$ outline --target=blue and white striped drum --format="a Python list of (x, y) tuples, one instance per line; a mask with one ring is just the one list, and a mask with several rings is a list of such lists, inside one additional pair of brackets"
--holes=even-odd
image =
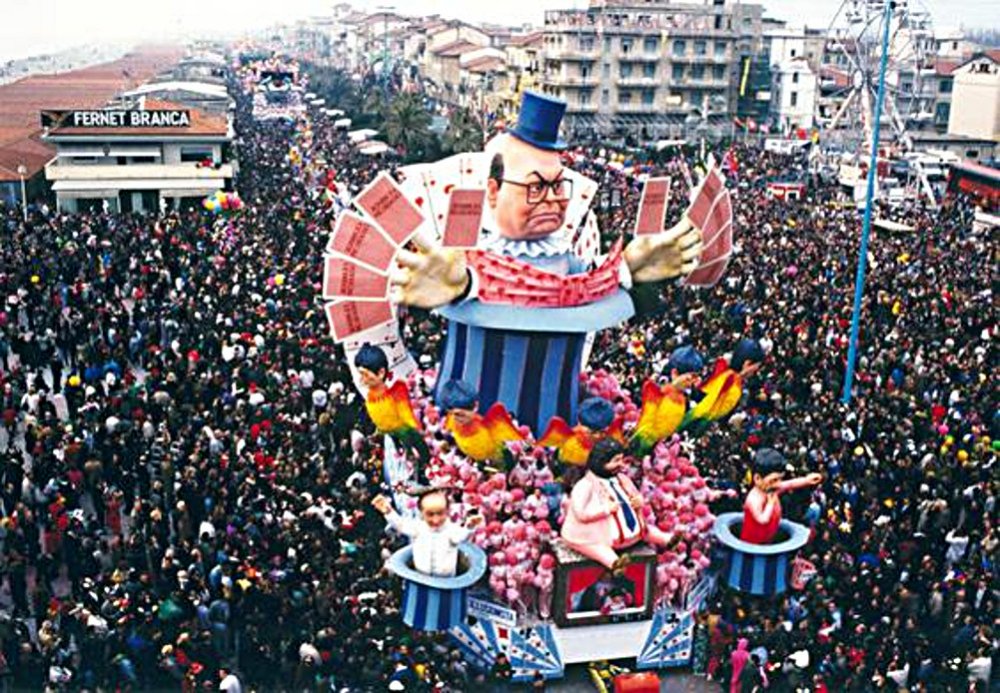
[(743, 523), (743, 513), (732, 512), (719, 515), (714, 523), (714, 533), (719, 543), (717, 554), (722, 560), (721, 577), (730, 588), (758, 596), (770, 596), (784, 593), (787, 589), (788, 579), (791, 562), (797, 552), (809, 541), (809, 528), (783, 519), (780, 523), (778, 533), (783, 539), (779, 542), (763, 545), (746, 542), (738, 538), (735, 529)]

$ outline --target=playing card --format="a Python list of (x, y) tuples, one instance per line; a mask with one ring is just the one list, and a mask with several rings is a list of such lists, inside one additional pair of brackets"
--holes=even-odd
[(327, 247), (327, 253), (338, 253), (355, 261), (362, 263), (375, 270), (384, 273), (388, 271), (397, 250), (383, 232), (356, 214), (346, 211), (339, 216)]
[(388, 236), (398, 246), (403, 246), (424, 221), (423, 215), (388, 174), (382, 172), (354, 199), (354, 204), (364, 211)]
[(687, 215), (694, 225), (704, 231), (711, 211), (717, 196), (724, 188), (724, 182), (716, 169), (710, 168), (705, 178), (697, 188)]
[(476, 246), (480, 233), (486, 191), (482, 189), (461, 189), (455, 188), (450, 195), (448, 211), (443, 236), (443, 245), (447, 247), (458, 247), (471, 248)]
[(597, 182), (571, 169), (563, 169), (563, 176), (572, 181), (573, 189), (573, 194), (567, 206), (564, 224), (564, 229), (567, 234), (572, 234), (578, 229), (595, 198), (599, 186)]
[(425, 224), (418, 228), (417, 233), (423, 233), (428, 236), (440, 237), (441, 227), (437, 222), (433, 213), (424, 174), (430, 169), (430, 164), (415, 164), (398, 169), (397, 173), (402, 179), (399, 185), (407, 199), (412, 202), (425, 218)]
[(581, 226), (574, 242), (573, 250), (575, 255), (588, 265), (593, 264), (596, 260), (600, 251), (600, 233), (595, 214), (591, 211), (587, 215), (584, 222)]
[(489, 175), (491, 160), (490, 156), (484, 152), (474, 152), (463, 155), (461, 167), (461, 171), (462, 187), (469, 189), (485, 189)]
[(670, 178), (666, 177), (648, 178), (643, 186), (635, 228), (635, 235), (654, 234), (662, 232), (664, 228), (667, 204), (669, 200)]
[(707, 245), (704, 248), (699, 259), (699, 268), (729, 256), (732, 250), (732, 222), (726, 224), (724, 228), (719, 230), (712, 241)]
[(716, 200), (710, 213), (708, 222), (703, 230), (703, 243), (707, 246), (713, 243), (720, 232), (729, 225), (731, 232), (731, 227), (733, 216), (731, 197), (728, 190), (723, 190), (721, 194), (716, 197)]
[(345, 258), (333, 256), (324, 259), (324, 268), (322, 296), (326, 299), (350, 298), (384, 300), (388, 290), (388, 277), (350, 260)]
[(346, 300), (326, 304), (325, 309), (333, 337), (336, 342), (341, 342), (352, 336), (377, 326), (394, 320), (390, 303), (386, 301), (362, 301)]

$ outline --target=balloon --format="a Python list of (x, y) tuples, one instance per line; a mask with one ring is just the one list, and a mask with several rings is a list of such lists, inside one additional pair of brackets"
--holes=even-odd
[(214, 210), (213, 209), (214, 204), (210, 198), (207, 198), (203, 200), (203, 206), (206, 210), (210, 211)]
[(957, 457), (960, 463), (964, 463), (968, 461), (969, 457), (967, 451), (963, 450), (958, 450)]
[(285, 274), (277, 274), (274, 279), (274, 283), (278, 286), (282, 286), (285, 282)]
[(32, 275), (30, 278), (30, 282), (33, 284), (37, 284), (41, 281), (39, 275)]

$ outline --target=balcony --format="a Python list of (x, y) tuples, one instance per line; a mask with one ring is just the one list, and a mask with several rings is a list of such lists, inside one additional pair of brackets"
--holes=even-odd
[(160, 164), (102, 165), (98, 164), (69, 166), (53, 163), (46, 166), (46, 178), (50, 181), (126, 181), (136, 179), (156, 179), (164, 181), (165, 186), (170, 180), (190, 179), (205, 180), (216, 180), (232, 178), (233, 169), (231, 164), (224, 164), (218, 168), (203, 168), (194, 163)]
[(598, 110), (598, 105), (595, 103), (588, 103), (584, 104), (571, 102), (567, 104), (567, 113), (596, 113)]
[(597, 77), (592, 75), (588, 76), (572, 75), (550, 74), (544, 76), (543, 82), (554, 86), (577, 87), (594, 87), (598, 85), (599, 81)]
[(660, 58), (658, 54), (654, 54), (637, 51), (631, 51), (627, 53), (619, 52), (615, 56), (619, 63), (629, 62), (630, 63), (657, 63)]
[(600, 58), (601, 53), (596, 47), (588, 50), (577, 48), (562, 48), (545, 51), (546, 58), (555, 59), (566, 61), (595, 61)]
[(659, 111), (660, 107), (655, 103), (635, 103), (617, 104), (615, 107), (616, 112), (621, 113), (654, 113)]
[(655, 76), (650, 77), (646, 76), (633, 76), (626, 77), (619, 77), (616, 82), (620, 87), (654, 87), (661, 84), (661, 79)]

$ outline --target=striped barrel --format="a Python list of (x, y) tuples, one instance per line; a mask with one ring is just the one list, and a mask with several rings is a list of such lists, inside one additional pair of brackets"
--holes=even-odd
[(389, 569), (403, 581), (402, 618), (405, 624), (417, 630), (426, 631), (447, 631), (464, 621), (467, 613), (467, 591), (484, 575), (486, 568), (486, 555), (481, 549), (469, 543), (459, 545), (459, 551), (465, 559), (466, 571), (453, 577), (437, 577), (418, 572), (412, 566), (412, 544), (395, 552), (389, 562)]
[(519, 331), (474, 326), (455, 321), (449, 321), (437, 385), (438, 391), (449, 378), (463, 380), (477, 388), (479, 393), (480, 412), (484, 413), (495, 402), (502, 402), (520, 424), (528, 425), (536, 436), (541, 435), (552, 416), (557, 415), (573, 425), (576, 421), (582, 356), (586, 333)]
[(720, 515), (715, 520), (714, 533), (718, 541), (718, 555), (722, 562), (721, 575), (731, 589), (759, 596), (777, 595), (786, 592), (790, 564), (795, 555), (808, 541), (809, 531), (806, 527), (783, 519), (779, 526), (779, 533), (787, 537), (779, 543), (763, 545), (746, 542), (737, 537), (734, 528), (742, 523), (744, 514), (734, 512)]

